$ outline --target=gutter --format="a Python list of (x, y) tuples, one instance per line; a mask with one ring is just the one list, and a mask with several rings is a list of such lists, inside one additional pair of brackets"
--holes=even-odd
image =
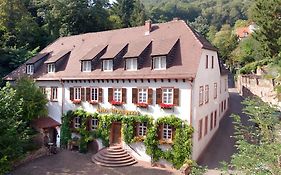
[(58, 80), (60, 81), (62, 89), (62, 93), (61, 106), (61, 115), (63, 115), (64, 110), (64, 106), (65, 92), (64, 83), (62, 79)]

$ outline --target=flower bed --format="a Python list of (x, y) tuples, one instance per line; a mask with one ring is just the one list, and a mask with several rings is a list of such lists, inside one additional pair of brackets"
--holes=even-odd
[(161, 103), (160, 106), (162, 109), (171, 109), (175, 106), (173, 104), (169, 104)]
[(122, 103), (124, 102), (114, 101), (115, 100), (111, 101), (111, 104), (116, 106), (120, 106), (124, 104)]
[(141, 108), (147, 108), (148, 106), (148, 104), (146, 103), (137, 103), (136, 105)]

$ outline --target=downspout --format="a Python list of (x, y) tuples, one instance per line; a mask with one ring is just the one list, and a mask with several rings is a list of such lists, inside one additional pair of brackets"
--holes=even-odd
[(193, 84), (193, 79), (191, 79), (190, 83), (191, 89), (190, 104), (190, 126), (192, 126), (193, 122), (193, 116), (192, 118), (193, 112), (192, 114), (193, 107), (192, 109), (193, 99), (193, 86), (192, 82)]
[(61, 115), (63, 115), (64, 109), (64, 102), (65, 94), (64, 83), (62, 79), (60, 79), (60, 81), (62, 89), (62, 93), (61, 106)]

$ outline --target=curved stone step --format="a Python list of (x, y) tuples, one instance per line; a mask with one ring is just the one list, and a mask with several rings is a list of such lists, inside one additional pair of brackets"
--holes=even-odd
[(104, 148), (104, 149), (100, 151), (96, 154), (92, 156), (92, 162), (93, 162), (99, 165), (109, 167), (118, 167), (129, 166), (134, 164), (137, 163), (137, 162), (134, 157), (131, 156), (128, 152), (118, 145), (119, 146), (112, 146), (108, 148)]

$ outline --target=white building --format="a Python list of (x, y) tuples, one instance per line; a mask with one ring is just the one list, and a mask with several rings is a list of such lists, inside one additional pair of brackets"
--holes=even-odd
[[(37, 84), (45, 91), (49, 100), (48, 106), (49, 116), (61, 124), (61, 115), (69, 110), (73, 110), (82, 106), (86, 111), (96, 112), (98, 108), (108, 109), (117, 108), (113, 103), (122, 103), (122, 109), (148, 114), (156, 118), (172, 114), (189, 123), (194, 127), (192, 158), (197, 160), (219, 127), (219, 122), (226, 110), (228, 105), (227, 75), (220, 68), (217, 50), (210, 43), (181, 20), (174, 20), (166, 23), (152, 24), (148, 20), (144, 26), (79, 35), (60, 38), (45, 48), (36, 56), (5, 77), (7, 81), (12, 81), (21, 76), (26, 74), (35, 79)], [(172, 109), (162, 109), (163, 105), (170, 106)], [(137, 105), (147, 105), (147, 108), (141, 108)], [(171, 133), (167, 137), (171, 139)]]

